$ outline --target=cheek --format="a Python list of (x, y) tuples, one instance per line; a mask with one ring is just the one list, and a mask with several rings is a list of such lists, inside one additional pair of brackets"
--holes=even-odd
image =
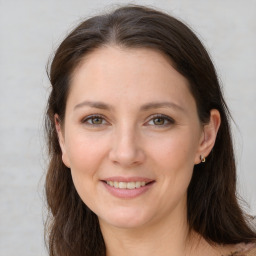
[(150, 148), (155, 160), (166, 165), (167, 166), (174, 167), (176, 166), (178, 168), (184, 165), (194, 166), (194, 158), (197, 151), (197, 141), (192, 137), (190, 133), (180, 132), (169, 136), (165, 136), (162, 140), (156, 140), (152, 142)]
[(176, 133), (176, 136), (171, 136), (167, 137), (163, 140), (154, 143), (154, 147), (150, 148), (152, 149), (151, 155), (155, 158), (153, 158), (153, 163), (155, 164), (155, 168), (161, 178), (163, 186), (163, 191), (169, 191), (169, 193), (178, 197), (185, 193), (190, 182), (192, 176), (194, 165), (194, 160), (197, 149), (197, 143), (195, 139), (188, 133)]
[(175, 132), (175, 134), (169, 134), (169, 136), (163, 136), (163, 138), (158, 137), (150, 140), (150, 142), (146, 145), (148, 149), (147, 155), (150, 156), (150, 161), (148, 164), (156, 175), (158, 182), (157, 192), (151, 200), (157, 202), (158, 202), (158, 210), (164, 214), (168, 214), (174, 210), (179, 205), (185, 206), (187, 189), (189, 185), (193, 171), (194, 162), (195, 144), (193, 140), (193, 137), (184, 132)]
[[(66, 144), (67, 146), (67, 152), (70, 162), (70, 166), (72, 178), (77, 192), (86, 205), (90, 208), (94, 206), (94, 198), (97, 194), (97, 185), (99, 181), (101, 170), (102, 162), (104, 161), (107, 150), (106, 146), (104, 146), (104, 140), (98, 140), (90, 136), (86, 136), (78, 133), (74, 136), (67, 138)], [(101, 142), (99, 146), (99, 141)]]
[(98, 165), (99, 165), (106, 154), (107, 150), (107, 144), (106, 139), (99, 138), (95, 138), (87, 134), (81, 133), (72, 133), (76, 136), (67, 137), (67, 154), (70, 161), (70, 167), (76, 172), (80, 172), (85, 175), (93, 175), (96, 170)]

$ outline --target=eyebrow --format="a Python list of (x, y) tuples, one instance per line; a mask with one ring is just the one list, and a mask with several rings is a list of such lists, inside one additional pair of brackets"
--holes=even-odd
[(113, 108), (113, 107), (109, 105), (102, 102), (99, 102), (95, 101), (97, 102), (89, 101), (85, 101), (83, 102), (82, 102), (78, 104), (74, 107), (74, 111), (75, 110), (82, 107), (87, 106), (91, 107), (92, 108), (96, 108), (100, 109), (109, 110)]
[[(172, 108), (176, 109), (180, 111), (185, 111), (182, 107), (172, 102), (150, 102), (140, 107), (141, 112), (142, 111), (146, 111), (151, 109), (164, 108)], [(106, 110), (110, 110), (114, 108), (114, 107), (110, 105), (103, 102), (93, 101), (83, 101), (75, 106), (74, 109), (75, 110), (79, 108), (87, 106), (92, 108), (96, 108)]]
[(146, 111), (151, 109), (162, 108), (173, 108), (181, 111), (185, 111), (182, 107), (172, 102), (151, 102), (153, 103), (148, 103), (140, 107), (142, 108), (139, 108), (143, 111)]

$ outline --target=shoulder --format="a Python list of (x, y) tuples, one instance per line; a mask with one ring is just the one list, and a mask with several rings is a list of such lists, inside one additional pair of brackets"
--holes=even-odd
[(250, 243), (248, 244), (242, 243), (236, 245), (234, 251), (233, 251), (229, 254), (224, 256), (256, 256), (256, 243)]

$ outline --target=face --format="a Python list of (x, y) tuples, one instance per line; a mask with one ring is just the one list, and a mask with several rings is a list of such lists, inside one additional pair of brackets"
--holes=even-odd
[(84, 202), (99, 218), (101, 224), (106, 224), (124, 228), (130, 228), (148, 225), (176, 216), (183, 216), (186, 212), (186, 193), (191, 178), (194, 165), (199, 163), (200, 155), (204, 149), (205, 137), (204, 129), (199, 120), (195, 101), (189, 90), (188, 81), (172, 67), (171, 62), (162, 54), (156, 51), (148, 49), (122, 49), (117, 46), (109, 46), (96, 50), (88, 55), (74, 73), (67, 102), (64, 125), (60, 128), (57, 122), (57, 128), (63, 155), (63, 161), (70, 168), (74, 184), (78, 193)]

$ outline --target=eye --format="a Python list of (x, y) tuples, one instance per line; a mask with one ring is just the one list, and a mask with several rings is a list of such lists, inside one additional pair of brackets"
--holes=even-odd
[(99, 115), (93, 115), (89, 116), (82, 120), (82, 123), (86, 123), (85, 124), (97, 126), (107, 124), (107, 122), (104, 118), (103, 116)]
[(156, 126), (167, 126), (173, 124), (174, 124), (174, 120), (171, 118), (165, 115), (161, 114), (156, 114), (158, 115), (155, 115), (149, 120), (147, 124), (149, 125)]
[(164, 118), (158, 117), (159, 118), (154, 118), (153, 121), (154, 124), (157, 125), (164, 125), (166, 120)]

